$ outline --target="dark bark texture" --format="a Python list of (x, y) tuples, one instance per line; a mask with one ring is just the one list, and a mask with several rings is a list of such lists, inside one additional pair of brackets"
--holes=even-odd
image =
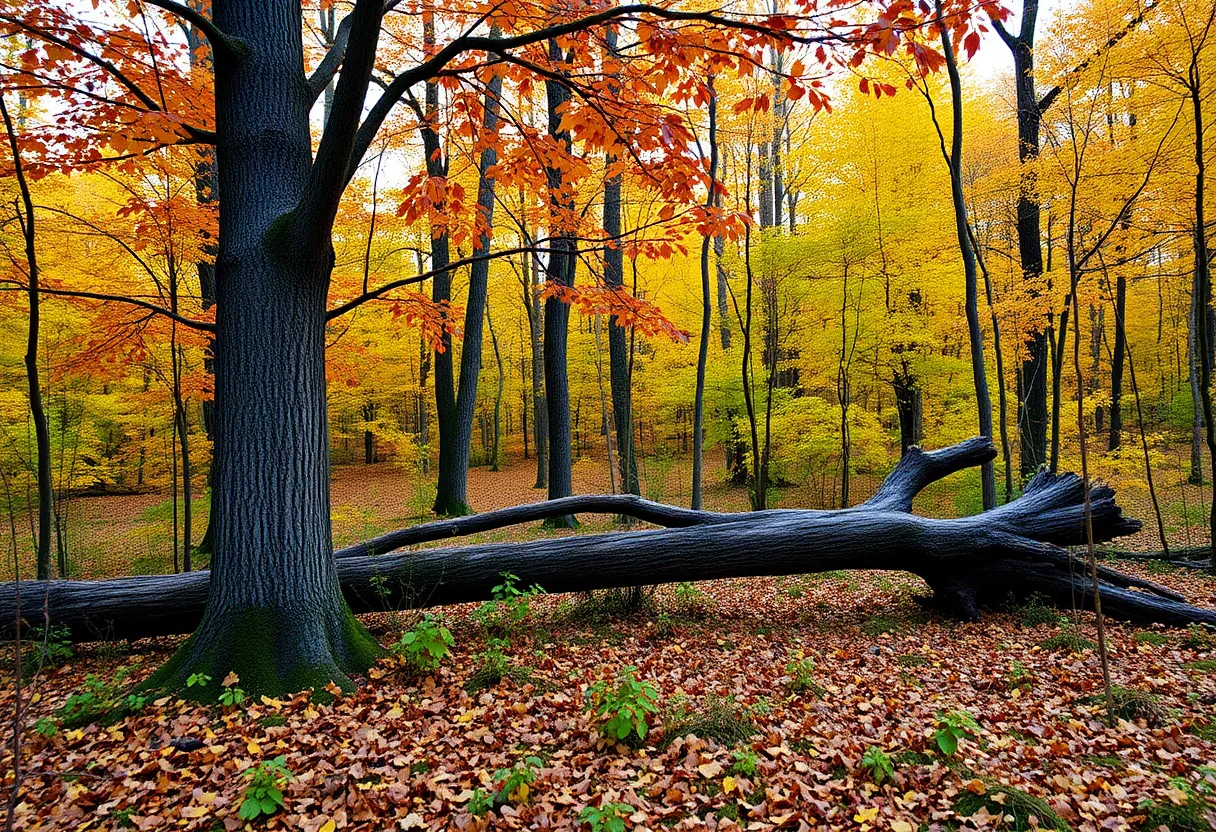
[[(350, 675), (366, 669), (380, 648), (352, 615), (342, 597), (331, 544), (328, 431), (324, 366), (326, 297), (334, 256), (327, 232), (333, 220), (329, 200), (307, 195), (316, 180), (308, 121), (309, 99), (303, 76), (300, 5), (233, 0), (216, 8), (215, 24), (252, 47), (239, 61), (219, 62), (216, 73), (218, 185), (222, 198), (216, 271), (216, 438), (213, 473), (214, 554), (204, 582), (209, 588), (188, 620), (198, 629), (149, 683), (168, 688), (184, 688), (187, 675), (203, 672), (217, 679), (234, 670), (247, 691), (274, 694), (335, 682), (350, 687)], [(376, 9), (361, 8), (363, 15), (380, 15)]]
[[(1037, 595), (1061, 607), (1092, 606), (1092, 587), (1084, 565), (1065, 548), (1085, 542), (1084, 486), (1077, 475), (1038, 473), (1015, 501), (976, 516), (946, 520), (911, 515), (912, 498), (927, 485), (954, 472), (991, 460), (997, 453), (991, 441), (981, 437), (933, 453), (911, 448), (873, 497), (864, 504), (840, 511), (783, 510), (726, 514), (663, 506), (632, 495), (580, 496), (436, 522), (398, 531), (336, 553), (335, 563), (348, 604), (357, 612), (486, 600), (506, 570), (553, 593), (631, 586), (643, 575), (647, 583), (809, 573), (841, 569), (906, 570), (925, 578), (943, 612), (968, 619), (1009, 600)], [(102, 581), (25, 582), (20, 586), (22, 608), (40, 610), (45, 602), (52, 624), (68, 627), (76, 638), (130, 638), (188, 631), (197, 624), (210, 590), (208, 572)], [(512, 543), (388, 553), (401, 547), (579, 512), (626, 514), (669, 528)], [(1103, 610), (1116, 617), (1178, 625), (1196, 622), (1216, 623), (1216, 611), (1188, 605), (1178, 593), (1104, 567), (1099, 568)], [(1138, 530), (1140, 522), (1124, 517), (1109, 487), (1095, 486), (1090, 492), (1095, 540), (1104, 541)], [(13, 620), (14, 583), (0, 585), (0, 621)]]

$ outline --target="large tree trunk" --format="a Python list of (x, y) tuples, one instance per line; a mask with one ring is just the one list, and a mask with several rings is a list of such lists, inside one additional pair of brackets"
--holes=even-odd
[(321, 242), (297, 227), (312, 163), (307, 92), (302, 76), (299, 6), (270, 15), (261, 2), (226, 2), (216, 9), (215, 24), (250, 46), (250, 55), (217, 71), (217, 163), (222, 204), (217, 265), (216, 371), (217, 425), (214, 467), (214, 550), (205, 607), (198, 605), (189, 620), (197, 631), (153, 677), (150, 684), (184, 690), (188, 675), (202, 672), (218, 680), (235, 671), (246, 690), (272, 695), (335, 682), (345, 687), (374, 660), (380, 648), (352, 614), (341, 593), (331, 545), (328, 436), (324, 353), (327, 291), (334, 255), (326, 233)]
[[(1085, 516), (1083, 486), (1077, 475), (1038, 474), (1015, 501), (976, 516), (946, 520), (911, 515), (912, 498), (927, 485), (954, 472), (992, 459), (997, 454), (991, 440), (980, 437), (937, 452), (910, 449), (869, 502), (840, 511), (785, 510), (724, 514), (664, 506), (630, 495), (572, 497), (403, 529), (334, 554), (348, 604), (359, 611), (486, 600), (506, 570), (557, 593), (636, 585), (639, 575), (649, 583), (809, 573), (843, 569), (907, 570), (926, 579), (943, 611), (969, 620), (1013, 597), (1039, 596), (1063, 608), (1092, 605), (1092, 585), (1084, 567), (1062, 547), (1084, 542)], [(23, 609), (48, 609), (52, 624), (68, 627), (76, 638), (131, 638), (188, 631), (197, 623), (209, 593), (209, 573), (203, 572), (102, 581), (25, 582), (20, 585)], [(387, 554), (402, 547), (576, 512), (627, 514), (670, 528)], [(1193, 607), (1171, 590), (1101, 567), (1103, 609), (1112, 616), (1179, 625), (1194, 622), (1216, 623), (1216, 610)], [(1124, 517), (1110, 489), (1096, 486), (1090, 493), (1095, 540), (1104, 541), (1138, 530), (1140, 522)], [(14, 583), (0, 585), (0, 621), (13, 621)]]

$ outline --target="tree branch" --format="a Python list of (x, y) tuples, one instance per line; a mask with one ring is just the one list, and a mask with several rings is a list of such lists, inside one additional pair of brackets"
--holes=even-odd
[(333, 102), (303, 194), (294, 214), (292, 225), (296, 243), (309, 249), (329, 244), (330, 232), (347, 179), (347, 164), (373, 70), (384, 7), (381, 0), (356, 0), (346, 51)]
[(1061, 80), (1039, 99), (1038, 106), (1040, 114), (1045, 113), (1051, 106), (1069, 81), (1075, 76), (1085, 71), (1094, 60), (1116, 45), (1144, 21), (1148, 12), (1156, 8), (1156, 2), (1148, 2), (1140, 13), (1126, 23), (1124, 27), (1091, 53), (1085, 60), (1068, 71)]
[(248, 49), (243, 42), (223, 32), (205, 15), (187, 5), (171, 0), (144, 0), (149, 4), (168, 12), (186, 21), (204, 34), (217, 57), (235, 58), (241, 56)]
[(349, 39), (354, 16), (352, 12), (344, 18), (339, 24), (330, 48), (307, 81), (310, 93), (310, 103), (315, 102), (332, 80), (344, 59)]
[(647, 4), (632, 4), (612, 7), (569, 21), (511, 37), (499, 38), (472, 35), (470, 31), (454, 39), (425, 61), (396, 76), (373, 106), (357, 131), (347, 170), (347, 181), (352, 178), (382, 124), (406, 90), (418, 83), (434, 77), (449, 63), (463, 53), (477, 51), (503, 53), (598, 26), (613, 20), (646, 14), (672, 21), (699, 22), (752, 32), (798, 44), (811, 44), (840, 39), (836, 36), (809, 37), (796, 35), (787, 31), (776, 31), (762, 24), (730, 18), (708, 12), (682, 12)]
[[(56, 296), (122, 303), (137, 307), (168, 318), (192, 329), (211, 333), (215, 333), (215, 325), (209, 322), (199, 321), (182, 316), (155, 304), (132, 297), (92, 292), (55, 289), (40, 286), (38, 291), (42, 294)], [(0, 291), (27, 291), (28, 287), (15, 280), (0, 280), (0, 284), (9, 284), (10, 288), (0, 287)]]

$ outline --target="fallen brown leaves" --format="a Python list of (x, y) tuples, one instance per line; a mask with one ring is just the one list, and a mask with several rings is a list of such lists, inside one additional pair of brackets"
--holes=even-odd
[[(1082, 701), (1101, 690), (1096, 656), (1050, 652), (1037, 646), (1054, 628), (1022, 628), (1014, 614), (995, 615), (976, 625), (926, 619), (909, 597), (922, 585), (902, 573), (855, 573), (706, 584), (706, 614), (577, 624), (566, 614), (573, 599), (543, 598), (536, 626), (514, 633), (508, 655), (531, 675), (470, 696), (463, 688), (485, 639), (465, 607), (445, 610), (457, 639), (455, 658), (425, 680), (407, 679), (392, 665), (376, 667), (360, 691), (325, 705), (304, 696), (225, 709), (197, 707), (167, 697), (115, 725), (62, 731), (48, 740), (28, 732), (23, 756), (24, 784), (15, 827), (26, 830), (159, 829), (237, 830), (247, 767), (282, 754), (296, 777), (286, 786), (285, 809), (256, 828), (306, 830), (588, 828), (577, 817), (587, 805), (628, 804), (636, 829), (833, 829), (1008, 828), (1004, 815), (984, 808), (963, 820), (954, 811), (960, 795), (1001, 783), (1042, 798), (1076, 830), (1120, 830), (1141, 821), (1141, 801), (1186, 802), (1177, 777), (1197, 782), (1196, 767), (1216, 761), (1216, 744), (1191, 732), (1216, 723), (1216, 673), (1186, 667), (1210, 655), (1183, 645), (1176, 631), (1165, 644), (1146, 643), (1129, 624), (1110, 628), (1116, 684), (1154, 693), (1171, 714), (1163, 725), (1103, 721), (1101, 707)], [(661, 722), (653, 738), (671, 742), (636, 749), (602, 744), (582, 710), (585, 687), (629, 664), (669, 700), (682, 694), (693, 706), (711, 695), (732, 697), (759, 731), (739, 748), (755, 753), (754, 770), (740, 770), (734, 750), (697, 736), (663, 738)], [(102, 647), (42, 676), (30, 721), (52, 713), (88, 672), (105, 675), (124, 662), (149, 672), (172, 645), (138, 644), (130, 656)], [(528, 756), (543, 761), (523, 799), (478, 819), (468, 811), (477, 789), (494, 792), (493, 773)], [(938, 713), (968, 710), (984, 729), (978, 741), (964, 739), (954, 762), (930, 757)], [(893, 780), (876, 787), (858, 764), (867, 746), (879, 746), (897, 760)], [(788, 693), (787, 663), (806, 656), (824, 697)], [(1205, 576), (1153, 575), (1210, 605), (1216, 585)], [(169, 741), (187, 736), (202, 741), (197, 751), (177, 751)], [(395, 637), (403, 622), (381, 621), (385, 641)], [(679, 602), (663, 590), (659, 605), (671, 611)]]

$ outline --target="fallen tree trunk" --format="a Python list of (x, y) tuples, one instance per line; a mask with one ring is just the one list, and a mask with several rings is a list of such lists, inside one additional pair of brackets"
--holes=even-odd
[[(960, 519), (932, 519), (911, 514), (913, 496), (932, 481), (992, 458), (996, 451), (989, 440), (975, 439), (936, 452), (909, 451), (869, 502), (840, 511), (782, 510), (728, 514), (684, 510), (627, 496), (572, 497), (405, 529), (335, 553), (345, 597), (357, 613), (485, 600), (504, 572), (514, 572), (525, 585), (539, 584), (552, 593), (695, 580), (808, 573), (847, 569), (903, 570), (922, 576), (933, 590), (935, 604), (949, 614), (974, 621), (981, 609), (1033, 594), (1062, 607), (1093, 604), (1086, 566), (1064, 548), (1084, 542), (1083, 487), (1078, 476), (1039, 473), (1016, 501), (981, 514)], [(51, 624), (68, 628), (75, 638), (130, 638), (190, 632), (199, 621), (208, 593), (208, 572), (97, 581), (26, 582), (0, 585), (0, 622), (13, 621), (16, 589), (33, 625), (41, 622), (43, 609)], [(562, 537), (512, 544), (498, 543), (387, 554), (391, 549), (575, 512), (625, 514), (670, 527), (646, 531)], [(1216, 611), (1188, 605), (1182, 596), (1156, 584), (1100, 566), (1103, 611), (1118, 617), (1177, 625), (1200, 622), (1216, 624)], [(1111, 489), (1098, 485), (1090, 494), (1095, 539), (1103, 542), (1139, 529), (1140, 522), (1123, 516)]]
[(1105, 547), (1097, 550), (1098, 558), (1119, 560), (1163, 563), (1175, 567), (1207, 571), (1212, 568), (1211, 549), (1205, 545), (1194, 547), (1180, 547), (1167, 552), (1160, 550), (1139, 552)]

